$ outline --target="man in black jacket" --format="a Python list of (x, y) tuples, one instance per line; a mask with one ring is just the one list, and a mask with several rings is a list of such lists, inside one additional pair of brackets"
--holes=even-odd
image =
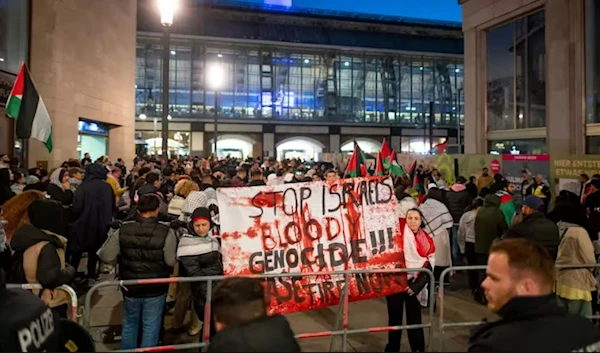
[(537, 244), (544, 247), (555, 261), (557, 256), (558, 248), (560, 242), (558, 228), (556, 224), (547, 218), (540, 210), (545, 207), (543, 200), (536, 196), (531, 195), (524, 198), (521, 210), (524, 217), (522, 221), (510, 227), (507, 232), (505, 238), (526, 238), (531, 240)]
[(474, 329), (469, 339), (469, 352), (564, 352), (576, 350), (600, 341), (600, 333), (588, 319), (578, 315), (568, 314), (566, 309), (553, 292), (555, 280), (555, 272), (554, 261), (542, 247), (526, 239), (510, 239), (496, 242), (490, 250), (486, 279), (482, 284), (488, 303), (488, 309), (500, 316), (498, 321), (486, 322)]
[[(112, 263), (118, 258), (121, 280), (157, 278), (169, 278), (176, 260), (177, 239), (168, 224), (159, 223), (158, 218), (160, 200), (156, 194), (148, 194), (141, 197), (137, 206), (137, 213), (135, 220), (123, 223), (120, 229), (112, 233), (100, 250), (99, 257), (104, 263)], [(127, 286), (123, 290), (123, 328), (121, 345), (123, 350), (137, 348), (138, 336), (141, 321), (143, 327), (141, 343), (141, 347), (152, 347), (158, 345), (160, 329), (162, 325), (162, 317), (168, 289), (168, 285), (158, 284), (154, 285)]]
[(455, 266), (460, 264), (460, 249), (458, 243), (458, 224), (466, 208), (470, 206), (473, 200), (469, 192), (466, 188), (466, 180), (463, 176), (459, 176), (457, 179), (455, 184), (451, 187), (450, 191), (445, 194), (448, 202), (448, 209), (453, 218), (454, 225), (452, 229), (451, 247), (452, 253), (452, 262)]
[(301, 351), (288, 322), (283, 315), (267, 316), (264, 289), (260, 280), (248, 278), (227, 278), (215, 286), (212, 302), (213, 316), (217, 333), (209, 345), (208, 352), (297, 352)]

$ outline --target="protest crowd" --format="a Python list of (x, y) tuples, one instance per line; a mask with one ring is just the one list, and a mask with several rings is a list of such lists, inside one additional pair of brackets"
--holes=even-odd
[[(371, 176), (390, 184), (394, 197), (384, 199), (380, 185), (348, 203), (383, 200), (394, 205), (389, 216), (397, 226), (387, 246), (402, 244), (403, 267), (430, 269), (438, 286), (449, 286), (454, 277), (446, 276), (440, 284), (440, 273), (451, 266), (488, 265), (487, 271), (467, 271), (472, 298), (499, 316), (497, 320), (484, 323), (474, 329), (469, 339), (469, 352), (566, 351), (593, 349), (600, 340), (600, 332), (587, 317), (599, 313), (596, 271), (590, 268), (556, 269), (556, 265), (596, 265), (600, 248), (600, 175), (581, 175), (581, 195), (563, 190), (553, 199), (544, 176), (533, 176), (524, 170), (521, 187), (522, 205), (514, 204), (515, 185), (485, 168), (476, 176), (458, 176), (452, 186), (438, 170), (415, 164), (403, 171), (385, 145), (375, 164), (368, 167), (358, 146), (347, 165), (295, 160), (180, 157), (167, 160), (154, 157), (137, 157), (129, 171), (122, 160), (112, 161), (105, 157), (67, 160), (57, 170), (23, 169), (17, 159), (0, 156), (0, 313), (0, 351), (59, 351), (58, 320), (67, 316), (68, 299), (57, 288), (64, 285), (87, 289), (99, 281), (101, 274), (111, 273), (121, 280), (229, 275), (223, 254), (232, 243), (226, 239), (224, 205), (219, 204), (217, 193), (227, 189), (272, 190), (282, 185), (321, 185), (325, 188), (340, 184), (344, 190), (351, 178)], [(300, 352), (300, 347), (286, 318), (279, 313), (271, 314), (263, 280), (231, 276), (216, 283), (212, 290), (209, 352)], [(139, 285), (123, 288), (122, 349), (164, 345), (164, 331), (185, 330), (193, 337), (202, 332), (207, 297), (207, 282)], [(414, 273), (397, 282), (400, 289), (386, 296), (389, 326), (402, 325), (404, 312), (408, 326), (421, 324), (421, 309), (428, 305), (429, 277), (423, 273)], [(426, 351), (424, 329), (410, 329), (407, 333), (412, 351)], [(380, 347), (387, 352), (399, 352), (402, 330), (391, 331)], [(6, 283), (37, 283), (45, 289), (32, 292), (5, 288)], [(355, 240), (345, 255), (360, 266), (361, 241)], [(316, 249), (296, 251), (296, 262), (318, 265), (321, 260), (304, 255)], [(35, 338), (20, 328), (41, 320), (44, 331)], [(170, 327), (163, 327), (164, 315), (172, 315)], [(263, 262), (258, 272), (267, 272), (267, 260)], [(329, 287), (318, 287), (325, 298)], [(86, 266), (79, 265), (86, 258)]]

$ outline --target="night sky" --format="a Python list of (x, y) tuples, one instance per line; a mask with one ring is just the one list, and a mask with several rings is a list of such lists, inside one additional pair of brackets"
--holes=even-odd
[(236, 0), (257, 3), (275, 3), (279, 1), (283, 4), (291, 2), (293, 7), (302, 8), (311, 8), (327, 10), (334, 10), (363, 13), (417, 18), (461, 22), (461, 8), (457, 0)]

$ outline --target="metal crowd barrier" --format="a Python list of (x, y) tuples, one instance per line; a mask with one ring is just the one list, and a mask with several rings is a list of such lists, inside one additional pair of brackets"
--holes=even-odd
[[(444, 295), (445, 291), (444, 286), (439, 286), (439, 304), (440, 308), (439, 317), (439, 332), (438, 337), (439, 341), (438, 348), (439, 353), (443, 351), (445, 328), (459, 328), (472, 327), (483, 323), (483, 321), (461, 322), (445, 323), (444, 310)], [(480, 265), (478, 266), (463, 266), (449, 267), (442, 272), (440, 276), (440, 283), (444, 283), (444, 280), (448, 273), (455, 271), (481, 271), (487, 269), (487, 265)], [(596, 269), (600, 269), (600, 264), (587, 264), (585, 265), (556, 265), (556, 270), (567, 269), (580, 269), (585, 268)], [(589, 319), (600, 319), (600, 315), (594, 315), (586, 317)]]
[[(71, 299), (71, 303), (70, 318), (73, 321), (77, 321), (78, 317), (77, 313), (78, 311), (78, 298), (76, 293), (73, 288), (67, 285), (63, 285), (54, 289), (61, 289), (68, 293)], [(37, 289), (42, 290), (45, 288), (40, 284), (6, 284), (6, 287), (10, 289), (19, 289), (32, 290)]]
[[(306, 333), (295, 335), (297, 339), (332, 337), (330, 351), (333, 346), (333, 337), (342, 336), (342, 351), (345, 352), (347, 347), (347, 336), (351, 334), (384, 332), (409, 329), (429, 329), (429, 344), (433, 336), (434, 298), (434, 287), (435, 279), (432, 271), (425, 268), (411, 269), (399, 268), (397, 269), (358, 270), (295, 273), (234, 276), (261, 279), (280, 278), (299, 276), (305, 277), (343, 275), (345, 283), (337, 315), (334, 329), (329, 331)], [(429, 274), (429, 322), (425, 324), (375, 327), (352, 329), (348, 329), (348, 285), (350, 276), (360, 274), (381, 274), (404, 273), (416, 273), (414, 272)], [(213, 282), (233, 277), (233, 276), (207, 276), (205, 277), (179, 277), (101, 282), (93, 286), (88, 292), (85, 298), (84, 309), (84, 325), (89, 331), (91, 320), (91, 304), (93, 294), (102, 287), (117, 286), (124, 287), (134, 285), (181, 283), (207, 281), (207, 291), (203, 330), (203, 342), (195, 343), (161, 346), (117, 351), (121, 352), (159, 352), (189, 349), (206, 348), (210, 341), (210, 327), (211, 305)]]

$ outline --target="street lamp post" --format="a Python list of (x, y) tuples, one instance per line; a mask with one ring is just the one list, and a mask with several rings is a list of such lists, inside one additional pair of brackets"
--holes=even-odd
[(168, 141), (169, 123), (168, 119), (169, 113), (169, 87), (170, 35), (171, 27), (173, 23), (174, 12), (176, 11), (177, 0), (159, 0), (159, 6), (161, 18), (161, 23), (164, 29), (163, 59), (162, 72), (162, 115), (161, 126), (162, 154), (163, 158), (168, 159)]
[(218, 114), (219, 108), (220, 92), (217, 90), (215, 90), (215, 102), (214, 123), (214, 133), (213, 140), (214, 148), (213, 146), (214, 152), (214, 157), (218, 160), (217, 150), (218, 130)]
[(462, 141), (461, 134), (460, 113), (461, 115), (461, 96), (463, 91), (463, 87), (459, 87), (457, 93), (457, 106), (456, 110), (457, 114), (456, 113), (457, 125), (457, 138), (459, 150), (459, 153), (462, 154), (463, 149), (461, 145)]
[(220, 100), (220, 90), (222, 87), (224, 80), (224, 73), (222, 68), (219, 63), (215, 63), (208, 66), (207, 71), (207, 83), (209, 87), (214, 90), (215, 96), (214, 119), (214, 127), (213, 144), (214, 156), (217, 157), (217, 151), (218, 129), (218, 115)]

